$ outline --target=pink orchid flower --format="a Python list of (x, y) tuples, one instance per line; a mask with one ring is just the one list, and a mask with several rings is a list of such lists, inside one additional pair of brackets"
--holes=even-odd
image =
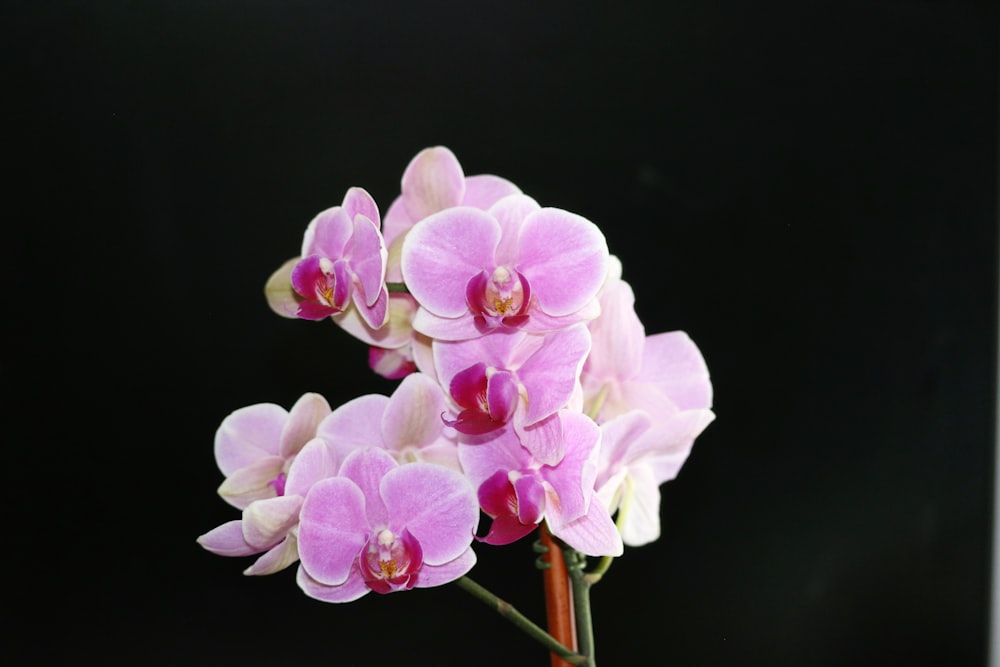
[(317, 434), (328, 442), (341, 459), (346, 458), (353, 450), (370, 446), (382, 448), (401, 463), (425, 461), (460, 471), (454, 431), (446, 425), (440, 416), (450, 411), (447, 398), (438, 383), (423, 373), (415, 373), (405, 377), (390, 396), (371, 394), (358, 397), (337, 408), (318, 425)]
[(462, 434), (474, 436), (489, 433), (510, 424), (524, 446), (542, 463), (555, 464), (563, 456), (564, 442), (553, 418), (557, 411), (569, 405), (574, 396), (581, 396), (578, 375), (591, 346), (587, 327), (581, 323), (546, 335), (498, 331), (486, 336), (455, 342), (434, 341), (432, 348), (438, 377), (460, 409), (457, 418), (447, 422)]
[(353, 187), (348, 190), (341, 205), (321, 212), (309, 224), (304, 235), (301, 259), (291, 271), (291, 285), (302, 298), (297, 315), (305, 319), (318, 320), (345, 311), (352, 303), (368, 326), (378, 330), (384, 323), (387, 315), (388, 295), (385, 284), (385, 267), (387, 252), (379, 227), (380, 219), (377, 206), (369, 194), (361, 188)]
[(310, 488), (302, 507), (298, 534), (300, 563), (297, 580), (306, 595), (328, 602), (349, 602), (373, 591), (384, 593), (445, 584), (466, 574), (477, 561), (471, 545), (480, 517), (474, 489), (462, 474), (444, 467), (422, 462), (400, 465), (386, 451), (376, 448), (355, 450), (344, 461), (338, 475), (318, 481)]
[(332, 474), (336, 469), (334, 460), (325, 443), (315, 438), (318, 423), (331, 412), (324, 397), (308, 392), (298, 400), (289, 412), (274, 404), (266, 403), (245, 407), (230, 414), (222, 423), (216, 433), (215, 450), (216, 460), (226, 479), (219, 488), (220, 497), (243, 511), (241, 519), (225, 523), (199, 537), (197, 542), (206, 550), (224, 556), (246, 556), (264, 553), (244, 573), (249, 574), (269, 574), (286, 567), (297, 559), (293, 533), (304, 493), (317, 474)]
[(544, 518), (552, 534), (584, 554), (595, 556), (623, 554), (623, 543), (607, 509), (599, 502), (591, 502), (594, 497), (593, 484), (596, 478), (600, 430), (594, 422), (580, 413), (565, 410), (558, 413), (558, 422), (565, 441), (565, 456), (555, 465), (542, 464), (523, 447), (512, 432), (507, 431), (485, 445), (459, 445), (460, 460), (468, 478), (477, 489), (480, 506), (493, 520), (487, 535), (478, 540), (497, 545), (511, 543), (532, 532)]
[[(390, 206), (384, 218), (382, 231), (388, 251), (386, 281), (401, 282), (400, 259), (402, 243), (406, 233), (415, 223), (433, 213), (458, 205), (471, 206), (485, 210), (506, 195), (520, 193), (519, 188), (508, 180), (489, 174), (465, 176), (459, 161), (449, 149), (441, 145), (421, 150), (408, 164), (401, 179), (401, 193)], [(410, 294), (391, 291), (388, 304), (389, 316), (385, 327), (373, 336), (357, 318), (346, 317), (338, 323), (357, 337), (369, 343), (369, 365), (378, 374), (389, 379), (398, 379), (418, 370), (428, 370), (420, 361), (429, 358), (430, 339), (412, 329), (412, 321), (418, 305)]]
[(607, 273), (608, 250), (604, 236), (593, 223), (580, 216), (557, 208), (542, 208), (528, 196), (517, 194), (502, 198), (487, 211), (460, 205), (435, 213), (415, 224), (408, 232), (402, 247), (401, 266), (404, 282), (419, 305), (412, 327), (433, 339), (465, 340), (499, 329), (516, 329), (537, 333), (551, 332), (596, 317), (599, 312), (596, 295)]
[(699, 349), (684, 331), (676, 331), (647, 335), (634, 309), (635, 298), (631, 286), (621, 279), (621, 262), (612, 256), (608, 276), (599, 294), (601, 316), (588, 323), (592, 338), (592, 347), (581, 373), (581, 381), (584, 393), (584, 411), (600, 423), (633, 409), (644, 409), (649, 415), (666, 417), (680, 410), (703, 410), (711, 408), (713, 396), (712, 385), (707, 367)]

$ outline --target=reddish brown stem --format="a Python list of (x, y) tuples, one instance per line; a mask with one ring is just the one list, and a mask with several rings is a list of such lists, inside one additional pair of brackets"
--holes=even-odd
[[(571, 584), (561, 548), (554, 540), (544, 524), (540, 528), (541, 542), (547, 549), (547, 554), (542, 558), (551, 566), (543, 570), (548, 631), (555, 639), (573, 651), (577, 650), (575, 619)], [(551, 658), (551, 667), (572, 667), (553, 652)]]

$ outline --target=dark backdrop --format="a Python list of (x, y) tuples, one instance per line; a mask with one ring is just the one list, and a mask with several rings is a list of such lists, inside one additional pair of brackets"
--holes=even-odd
[[(269, 312), (261, 291), (268, 274), (297, 251), (306, 222), (359, 184), (386, 208), (409, 158), (425, 146), (447, 144), (468, 171), (508, 176), (541, 203), (575, 211), (598, 223), (623, 266), (649, 334), (683, 328), (701, 347), (713, 376), (717, 415), (676, 480), (663, 486), (663, 538), (653, 545), (627, 551), (592, 594), (600, 664), (689, 665), (985, 664), (988, 637), (997, 277), (997, 8), (991, 2), (804, 2), (643, 3), (549, 2), (462, 3), (294, 2), (6, 2), (2, 4), (6, 186), (6, 296), (4, 533), (6, 647), (24, 662), (192, 665), (548, 664), (544, 651), (458, 589), (446, 587), (327, 606), (299, 593), (290, 570), (267, 578), (242, 577), (247, 561), (210, 555), (193, 540), (236, 514), (218, 498), (212, 444), (215, 427), (233, 409), (268, 400), (288, 406), (305, 391), (320, 391), (334, 404), (395, 386), (368, 372), (363, 346), (331, 324), (284, 320)], [(539, 621), (544, 617), (540, 578), (528, 540), (502, 548), (483, 548), (474, 576)]]

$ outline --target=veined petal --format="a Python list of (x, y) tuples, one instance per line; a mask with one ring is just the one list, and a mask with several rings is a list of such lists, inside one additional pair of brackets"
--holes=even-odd
[(447, 410), (446, 399), (441, 387), (430, 378), (422, 374), (411, 374), (405, 377), (393, 393), (382, 416), (382, 431), (385, 444), (392, 449), (399, 450), (409, 446), (418, 448), (429, 444), (442, 437), (443, 426), (440, 415)]
[(584, 372), (602, 380), (614, 379), (621, 381), (631, 379), (640, 372), (645, 341), (645, 329), (634, 309), (634, 292), (628, 283), (619, 280), (605, 284), (599, 299), (601, 315), (589, 323), (592, 340), (592, 349), (583, 368)]
[(518, 377), (528, 392), (528, 404), (525, 419), (528, 425), (552, 414), (566, 405), (575, 388), (582, 367), (590, 349), (591, 341), (589, 331), (582, 323), (566, 330), (552, 333), (544, 337), (541, 347), (517, 370)]
[(484, 270), (492, 273), (494, 266), (494, 251), (500, 238), (501, 231), (497, 222), (485, 212), (471, 207), (455, 207), (435, 214), (416, 224), (407, 234), (402, 252), (401, 265), (404, 280), (410, 292), (420, 305), (438, 316), (453, 318), (467, 314), (469, 310), (466, 298), (466, 285), (471, 278)]
[(552, 534), (565, 542), (573, 548), (589, 556), (621, 556), (624, 550), (622, 538), (607, 510), (601, 502), (592, 502), (586, 515), (578, 518), (570, 523), (563, 523), (550, 513), (546, 516)]
[(376, 330), (381, 328), (386, 322), (388, 318), (388, 292), (384, 286), (376, 296), (375, 302), (370, 306), (366, 305), (363, 300), (356, 298), (360, 295), (355, 291), (353, 302), (361, 318), (368, 327)]
[(256, 501), (250, 504), (243, 512), (243, 532), (246, 542), (260, 551), (271, 548), (286, 536), (288, 532), (298, 521), (299, 513), (303, 500), (302, 496), (294, 495), (285, 495)]
[(600, 429), (592, 420), (581, 414), (564, 411), (558, 414), (565, 440), (565, 455), (556, 465), (544, 466), (538, 471), (558, 495), (559, 499), (561, 521), (568, 522), (586, 513), (592, 498), (597, 471), (596, 466), (600, 441)]
[(231, 413), (222, 422), (215, 435), (214, 451), (217, 464), (224, 475), (229, 475), (266, 457), (279, 455), (280, 435), (289, 413), (282, 407), (272, 403), (262, 403), (241, 408)]
[(362, 492), (365, 498), (365, 510), (369, 525), (377, 527), (388, 524), (390, 517), (380, 492), (383, 479), (388, 473), (400, 466), (385, 449), (374, 447), (365, 447), (349, 454), (341, 466), (339, 475), (353, 481)]
[(298, 319), (298, 312), (303, 299), (292, 287), (291, 276), (292, 270), (299, 262), (302, 257), (295, 257), (288, 260), (272, 273), (266, 282), (264, 289), (265, 297), (268, 305), (273, 312), (283, 317), (291, 319)]
[(307, 392), (300, 397), (289, 411), (287, 420), (281, 432), (279, 454), (287, 459), (299, 452), (305, 444), (315, 436), (318, 425), (332, 411), (328, 402), (321, 394), (313, 392)]
[[(334, 314), (332, 318), (335, 323), (352, 336), (370, 345), (392, 349), (401, 347), (409, 343), (414, 334), (411, 322), (417, 307), (411, 296), (404, 294), (387, 294), (387, 314), (384, 324), (379, 328), (372, 327), (362, 316), (358, 308), (353, 302), (342, 312)], [(377, 319), (378, 314), (368, 314), (370, 318)]]
[(263, 554), (250, 566), (242, 574), (254, 576), (269, 575), (282, 570), (295, 563), (298, 559), (297, 541), (294, 534), (290, 533), (281, 542)]
[(309, 441), (298, 454), (289, 468), (285, 484), (285, 494), (306, 496), (312, 485), (322, 479), (336, 475), (339, 469), (339, 461), (332, 447), (322, 438), (317, 437)]
[(317, 435), (327, 441), (342, 460), (353, 451), (360, 448), (372, 446), (383, 446), (381, 427), (382, 417), (390, 401), (389, 397), (379, 394), (366, 394), (353, 399), (337, 408), (321, 422), (317, 429)]
[(304, 235), (301, 256), (306, 257), (313, 254), (318, 254), (333, 259), (342, 258), (346, 247), (354, 230), (353, 222), (341, 206), (335, 206), (319, 213), (311, 220)]
[(455, 580), (468, 573), (476, 563), (478, 559), (470, 546), (456, 558), (440, 565), (432, 565), (425, 562), (418, 575), (415, 587), (424, 588), (442, 585)]
[(489, 213), (496, 219), (502, 230), (502, 237), (495, 254), (497, 265), (513, 265), (519, 261), (519, 238), (522, 224), (527, 216), (541, 208), (535, 199), (523, 194), (515, 194), (499, 200), (489, 209)]
[(309, 575), (305, 568), (300, 565), (296, 575), (296, 581), (300, 588), (307, 596), (324, 602), (339, 603), (349, 602), (358, 599), (371, 591), (366, 584), (355, 559), (353, 566), (344, 582), (338, 585), (324, 585)]
[(342, 206), (349, 219), (353, 220), (360, 216), (366, 218), (372, 222), (377, 229), (380, 224), (380, 217), (378, 207), (371, 195), (365, 189), (358, 187), (351, 187), (346, 191)]
[(544, 208), (527, 216), (522, 226), (519, 245), (519, 269), (528, 279), (542, 311), (553, 316), (567, 315), (581, 309), (589, 300), (593, 299), (604, 280), (607, 272), (608, 250), (604, 235), (593, 223), (578, 215), (555, 208)]
[(251, 555), (261, 552), (247, 543), (243, 536), (242, 521), (237, 519), (222, 524), (197, 538), (197, 543), (204, 548), (212, 553), (222, 556), (238, 557)]
[(405, 170), (401, 180), (402, 197), (407, 211), (414, 221), (418, 221), (434, 213), (461, 204), (465, 193), (465, 177), (459, 161), (451, 150), (443, 146), (435, 146), (420, 151), (410, 162)]
[(708, 370), (700, 350), (684, 331), (674, 331), (650, 335), (646, 337), (641, 371), (635, 380), (656, 385), (681, 409), (698, 408), (708, 408), (712, 406), (713, 392)]
[(227, 502), (237, 508), (243, 509), (253, 502), (261, 499), (270, 498), (276, 496), (276, 489), (269, 484), (282, 472), (285, 460), (277, 455), (260, 459), (248, 466), (238, 469), (228, 476), (218, 488), (218, 494)]
[(371, 308), (374, 304), (384, 286), (386, 269), (387, 250), (382, 237), (375, 222), (364, 216), (356, 216), (354, 220), (354, 233), (352, 239), (350, 253), (350, 263), (351, 269), (358, 280), (364, 294), (364, 303)]
[(479, 507), (474, 488), (463, 475), (453, 470), (427, 463), (418, 462), (397, 467), (386, 473), (381, 485), (381, 495), (385, 502), (391, 521), (390, 525), (395, 532), (405, 527), (419, 542), (423, 551), (424, 562), (431, 565), (439, 565), (457, 558), (469, 545), (478, 526)]
[(322, 480), (313, 485), (303, 504), (300, 514), (299, 533), (299, 555), (302, 565), (314, 580), (327, 585), (342, 585), (348, 578), (366, 541), (370, 529), (365, 510), (365, 498), (360, 488), (351, 480), (341, 477), (335, 477)]

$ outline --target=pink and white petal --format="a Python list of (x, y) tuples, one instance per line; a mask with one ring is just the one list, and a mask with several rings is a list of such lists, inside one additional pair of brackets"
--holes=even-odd
[(494, 254), (501, 232), (499, 225), (493, 218), (483, 211), (469, 207), (455, 207), (435, 214), (416, 224), (408, 233), (402, 250), (401, 267), (404, 280), (410, 292), (422, 307), (441, 317), (454, 318), (467, 313), (466, 286), (470, 279), (484, 270), (491, 274), (495, 267)]
[(478, 561), (475, 553), (470, 546), (458, 557), (446, 563), (438, 565), (430, 565), (425, 562), (419, 573), (415, 588), (425, 588), (439, 586), (453, 581), (467, 574)]
[(306, 443), (315, 437), (318, 426), (323, 419), (331, 413), (331, 408), (327, 400), (320, 394), (313, 392), (307, 392), (300, 397), (289, 411), (287, 420), (281, 432), (279, 454), (286, 459), (291, 457), (298, 453)]
[(599, 428), (592, 420), (581, 414), (563, 411), (558, 415), (564, 436), (565, 448), (565, 455), (556, 465), (542, 467), (539, 472), (558, 495), (561, 521), (571, 521), (586, 513), (592, 498), (597, 472), (597, 463), (601, 433)]
[(607, 272), (608, 250), (605, 237), (598, 227), (585, 218), (561, 209), (544, 208), (526, 217), (522, 226), (519, 251), (521, 271), (528, 279), (541, 308), (547, 314), (561, 316), (576, 312), (594, 297), (604, 281)]
[(643, 356), (642, 369), (635, 379), (655, 385), (682, 409), (712, 407), (713, 390), (706, 364), (700, 350), (684, 331), (674, 331), (650, 335), (646, 339)]
[(214, 443), (214, 453), (217, 464), (223, 474), (228, 476), (237, 470), (248, 466), (265, 457), (279, 455), (280, 434), (288, 417), (288, 412), (282, 407), (272, 403), (261, 403), (238, 409), (227, 416), (216, 431)]
[(541, 347), (518, 369), (518, 377), (528, 393), (528, 405), (525, 416), (526, 423), (531, 424), (555, 412), (567, 404), (575, 388), (580, 372), (591, 346), (590, 333), (584, 324), (578, 324), (566, 330), (552, 333), (544, 337)]
[(291, 319), (298, 319), (298, 312), (303, 299), (292, 287), (291, 276), (292, 270), (300, 261), (302, 257), (295, 257), (288, 260), (272, 273), (266, 282), (264, 289), (265, 298), (270, 309), (275, 313), (283, 317)]
[(440, 317), (423, 308), (419, 308), (413, 319), (412, 326), (418, 332), (429, 338), (449, 341), (470, 339), (484, 335), (477, 327), (475, 319), (471, 313), (467, 312), (462, 317), (450, 318)]
[(599, 502), (591, 502), (587, 514), (569, 523), (565, 523), (553, 512), (546, 516), (552, 534), (565, 542), (573, 548), (589, 556), (621, 556), (624, 550), (622, 539), (606, 508)]
[(459, 444), (459, 459), (463, 470), (473, 487), (477, 488), (499, 470), (517, 470), (528, 467), (532, 462), (531, 454), (523, 447), (513, 429), (507, 428), (501, 430), (488, 441), (481, 444)]
[(365, 582), (356, 562), (345, 581), (339, 585), (324, 585), (309, 575), (305, 568), (301, 564), (297, 571), (296, 581), (302, 591), (311, 598), (326, 602), (337, 603), (351, 602), (360, 598), (371, 591)]
[(243, 537), (242, 520), (233, 520), (222, 524), (197, 538), (197, 543), (209, 552), (222, 556), (237, 557), (253, 555), (261, 551), (249, 545)]
[(395, 532), (406, 528), (420, 543), (425, 564), (440, 565), (456, 558), (468, 547), (477, 529), (480, 511), (475, 489), (460, 472), (427, 463), (417, 462), (401, 466), (386, 473), (381, 486), (381, 492), (390, 516), (390, 526)]
[(537, 461), (546, 465), (556, 465), (563, 457), (566, 450), (566, 442), (558, 414), (554, 413), (530, 425), (525, 425), (521, 410), (515, 414), (514, 428), (521, 445)]
[(416, 221), (409, 214), (406, 210), (405, 204), (401, 195), (396, 197), (390, 205), (382, 220), (381, 230), (386, 244), (390, 249), (390, 257), (391, 255), (393, 246), (405, 232), (409, 230)]
[(640, 410), (632, 410), (607, 421), (601, 424), (600, 428), (602, 433), (598, 461), (598, 475), (595, 481), (595, 487), (600, 488), (606, 484), (611, 475), (615, 474), (619, 468), (631, 460), (630, 449), (639, 442), (640, 437), (652, 427), (651, 417), (645, 412)]
[(521, 189), (509, 180), (492, 174), (479, 174), (465, 177), (465, 195), (461, 204), (486, 210), (502, 198), (512, 194), (521, 194)]
[(252, 464), (237, 470), (227, 477), (218, 488), (218, 493), (223, 500), (235, 507), (243, 509), (255, 501), (276, 496), (276, 489), (269, 483), (277, 478), (282, 471), (285, 461), (282, 457), (271, 456), (260, 459)]
[(365, 498), (360, 488), (350, 480), (339, 476), (322, 480), (313, 485), (302, 506), (298, 532), (298, 546), (300, 561), (312, 578), (323, 584), (330, 585), (343, 584), (348, 578), (370, 531), (370, 527), (365, 512)]
[(390, 397), (379, 394), (366, 394), (353, 399), (337, 408), (321, 422), (317, 430), (317, 435), (327, 441), (341, 461), (356, 449), (372, 446), (384, 447), (381, 427), (382, 417), (390, 402)]
[[(407, 460), (410, 455), (416, 460), (425, 462), (462, 472), (458, 454), (458, 444), (452, 439), (443, 438), (437, 442), (415, 450), (408, 448), (400, 452), (399, 460)], [(453, 429), (447, 428), (446, 430), (454, 433)]]
[(287, 536), (288, 532), (298, 523), (300, 510), (304, 501), (301, 495), (289, 495), (254, 501), (243, 512), (243, 535), (247, 543), (261, 551), (271, 548)]
[(630, 546), (641, 546), (657, 540), (660, 535), (660, 519), (659, 515), (661, 498), (658, 485), (650, 469), (642, 464), (630, 468), (626, 483), (627, 489), (623, 495), (617, 520), (624, 543)]
[(306, 496), (309, 490), (319, 480), (334, 476), (338, 473), (340, 461), (333, 448), (322, 438), (317, 437), (311, 440), (306, 444), (293, 461), (288, 470), (284, 491), (286, 495), (293, 495)]
[(409, 355), (409, 351), (406, 346), (394, 349), (388, 349), (375, 346), (369, 346), (368, 356), (369, 366), (375, 373), (389, 380), (396, 380), (404, 378), (416, 371), (416, 365)]
[(340, 313), (334, 314), (332, 318), (334, 322), (349, 334), (366, 344), (386, 348), (398, 348), (408, 343), (413, 335), (411, 320), (416, 307), (415, 303), (407, 303), (405, 299), (413, 299), (403, 294), (389, 294), (387, 305), (388, 314), (382, 327), (376, 329), (371, 326), (362, 317), (357, 306), (353, 302)]
[(459, 161), (451, 150), (443, 146), (435, 146), (420, 151), (410, 162), (406, 168), (401, 180), (402, 197), (407, 211), (412, 219), (417, 221), (444, 209), (460, 205), (465, 194), (465, 176)]
[(342, 206), (349, 219), (354, 220), (358, 215), (363, 216), (372, 222), (377, 229), (380, 224), (380, 217), (378, 207), (371, 195), (365, 189), (358, 187), (350, 187), (345, 195)]
[(407, 446), (418, 447), (429, 444), (441, 438), (444, 426), (441, 416), (447, 409), (446, 399), (442, 389), (434, 380), (422, 374), (412, 374), (405, 377), (393, 393), (382, 415), (382, 427), (383, 441), (388, 449), (400, 450)]
[(351, 219), (341, 206), (335, 206), (319, 213), (311, 220), (304, 234), (301, 254), (304, 258), (315, 253), (332, 259), (338, 259), (343, 257), (345, 249), (354, 231), (354, 227)]
[(273, 574), (286, 568), (298, 561), (297, 540), (293, 534), (289, 534), (284, 540), (263, 554), (250, 566), (244, 570), (243, 575), (258, 576)]
[(515, 265), (518, 261), (519, 240), (521, 225), (527, 216), (541, 208), (535, 199), (523, 194), (513, 194), (497, 201), (493, 206), (489, 208), (489, 212), (498, 222), (502, 231), (501, 240), (495, 253), (497, 265)]
[(634, 309), (634, 294), (630, 285), (622, 280), (605, 285), (599, 300), (601, 307), (601, 315), (589, 323), (593, 344), (584, 369), (589, 374), (602, 379), (627, 380), (637, 375), (641, 370), (645, 337), (645, 329)]
[(355, 451), (346, 457), (340, 469), (340, 476), (347, 478), (354, 482), (362, 492), (365, 498), (365, 510), (369, 525), (374, 526), (388, 525), (390, 517), (381, 492), (384, 476), (400, 466), (385, 449), (377, 447), (367, 447)]
[(692, 443), (715, 418), (715, 414), (710, 409), (687, 410), (665, 417), (654, 418), (650, 429), (635, 442), (627, 458), (632, 461), (649, 456), (672, 455), (682, 454), (685, 458), (690, 450)]
[(363, 299), (359, 298), (359, 292), (355, 291), (353, 297), (353, 303), (365, 325), (374, 330), (378, 330), (384, 326), (388, 318), (388, 293), (384, 285), (376, 297), (374, 303), (370, 306), (366, 305)]
[(601, 312), (599, 301), (594, 297), (578, 311), (564, 316), (552, 316), (537, 309), (532, 310), (530, 317), (521, 328), (524, 332), (535, 334), (546, 333), (567, 328), (581, 322), (589, 322), (599, 317)]
[(351, 269), (357, 278), (365, 296), (365, 304), (372, 307), (384, 286), (388, 253), (381, 234), (375, 222), (364, 216), (354, 217), (354, 230), (350, 252), (350, 263)]

